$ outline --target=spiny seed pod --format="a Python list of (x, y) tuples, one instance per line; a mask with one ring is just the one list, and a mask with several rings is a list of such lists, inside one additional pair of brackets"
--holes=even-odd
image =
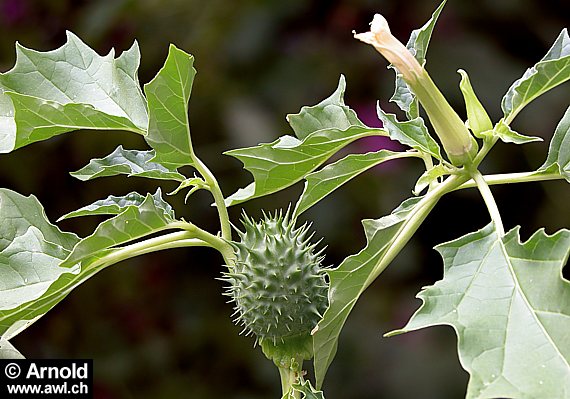
[(224, 277), (229, 284), (227, 293), (235, 303), (236, 323), (243, 325), (246, 335), (254, 334), (266, 351), (264, 343), (276, 346), (289, 342), (298, 341), (299, 337), (310, 337), (310, 331), (316, 326), (327, 305), (327, 284), (324, 271), (321, 266), (323, 250), (315, 251), (319, 242), (311, 244), (310, 241), (314, 234), (308, 234), (310, 226), (304, 225), (296, 229), (288, 211), (284, 216), (281, 212), (274, 215), (264, 215), (264, 219), (257, 223), (244, 214), (242, 220), (245, 232), (238, 231), (241, 241), (232, 243), (235, 251), (235, 266), (231, 267)]

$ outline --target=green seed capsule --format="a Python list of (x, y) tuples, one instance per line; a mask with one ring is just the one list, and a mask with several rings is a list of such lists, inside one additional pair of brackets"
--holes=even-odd
[(327, 293), (328, 289), (325, 272), (321, 265), (323, 258), (322, 251), (315, 251), (318, 243), (310, 243), (309, 228), (306, 224), (296, 229), (287, 211), (284, 217), (281, 213), (264, 217), (260, 222), (256, 222), (244, 215), (242, 221), (245, 231), (239, 233), (240, 241), (232, 243), (236, 258), (235, 265), (229, 269), (224, 278), (229, 284), (227, 293), (235, 303), (236, 323), (243, 325), (245, 334), (254, 334), (259, 341), (270, 341), (272, 345), (279, 345), (303, 336), (310, 337), (310, 332), (317, 324), (328, 303)]

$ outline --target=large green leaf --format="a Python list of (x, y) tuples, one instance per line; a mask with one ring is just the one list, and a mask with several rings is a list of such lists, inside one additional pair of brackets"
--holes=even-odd
[(421, 116), (405, 122), (399, 122), (394, 114), (387, 114), (382, 110), (378, 104), (377, 108), (378, 116), (382, 122), (384, 127), (388, 132), (391, 139), (413, 148), (423, 153), (429, 154), (437, 159), (442, 159), (440, 147), (437, 143), (430, 135)]
[(174, 219), (174, 215), (170, 207), (149, 194), (139, 206), (132, 205), (127, 207), (124, 212), (103, 223), (93, 235), (81, 241), (74, 234), (62, 232), (48, 221), (39, 202), (33, 197), (25, 197), (5, 189), (0, 189), (0, 272), (0, 338), (9, 340), (40, 318), (62, 300), (75, 288), (104, 268), (128, 257), (126, 252), (121, 255), (122, 248), (107, 248), (112, 245), (118, 245), (130, 240), (162, 229), (164, 222)]
[(113, 250), (99, 253), (97, 257), (89, 258), (81, 263), (81, 267), (75, 265), (71, 268), (65, 268), (65, 272), (48, 287), (41, 297), (24, 303), (14, 308), (10, 309), (0, 310), (0, 336), (6, 339), (10, 339), (21, 332), (44, 315), (62, 300), (75, 288), (104, 268), (117, 261), (107, 260), (102, 256), (111, 254)]
[(395, 159), (412, 156), (417, 156), (417, 153), (405, 152), (394, 152), (386, 150), (380, 150), (380, 151), (363, 154), (351, 154), (315, 172), (308, 174), (305, 178), (306, 180), (304, 190), (299, 199), (295, 208), (294, 217), (298, 216), (306, 210), (349, 181), (364, 172), (384, 162)]
[(358, 118), (355, 112), (344, 104), (344, 95), (346, 87), (345, 75), (341, 75), (338, 86), (334, 93), (329, 97), (325, 99), (315, 106), (308, 106), (302, 107), (300, 113), (287, 115), (287, 120), (293, 129), (297, 137), (302, 140), (312, 133), (318, 130), (334, 128), (341, 130), (345, 130), (352, 126), (358, 126), (363, 127), (365, 126)]
[[(122, 213), (128, 206), (139, 206), (143, 204), (146, 198), (146, 197), (136, 192), (132, 192), (124, 196), (109, 196), (105, 199), (96, 201), (91, 204), (61, 216), (58, 221), (75, 217), (101, 215), (116, 215)], [(171, 206), (162, 199), (160, 187), (154, 194), (152, 194), (155, 204), (157, 208), (163, 208), (167, 214), (170, 214), (174, 219), (174, 212)]]
[[(414, 55), (418, 62), (423, 65), (425, 62), (425, 58), (432, 33), (438, 18), (447, 0), (444, 0), (434, 12), (430, 20), (420, 28), (413, 31), (412, 32), (406, 46)], [(405, 111), (410, 120), (419, 117), (419, 111), (418, 102), (414, 94), (407, 85), (399, 72), (395, 69), (396, 73), (395, 91), (390, 101), (395, 103), (404, 111)]]
[(125, 150), (122, 146), (118, 146), (113, 152), (103, 158), (93, 159), (86, 166), (75, 172), (71, 172), (70, 174), (80, 180), (85, 181), (101, 177), (125, 174), (131, 176), (180, 181), (184, 181), (185, 177), (174, 169), (167, 168), (161, 164), (151, 161), (155, 156), (155, 151)]
[[(45, 215), (42, 206), (34, 196), (25, 197), (8, 189), (0, 189), (0, 336), (8, 339), (26, 326), (24, 325), (14, 327), (15, 323), (22, 322), (17, 318), (5, 319), (5, 315), (10, 314), (13, 309), (18, 307), (25, 303), (36, 300), (45, 294), (53, 283), (60, 279), (76, 275), (79, 271), (78, 267), (63, 268), (59, 265), (70, 253), (72, 249), (79, 239), (75, 234), (63, 232), (49, 222)], [(5, 333), (10, 328), (14, 328), (10, 336), (6, 338)]]
[(79, 129), (119, 129), (144, 134), (148, 123), (146, 103), (139, 86), (137, 74), (140, 58), (137, 42), (115, 59), (113, 50), (105, 56), (100, 56), (69, 31), (67, 41), (61, 48), (47, 52), (38, 52), (24, 47), (18, 44), (16, 48), (17, 58), (14, 68), (0, 76), (0, 153), (8, 152), (34, 142), (47, 139), (55, 135)]
[(570, 106), (566, 111), (563, 117), (557, 126), (549, 147), (549, 150), (547, 158), (544, 164), (540, 167), (539, 172), (547, 169), (556, 168), (558, 172), (562, 176), (570, 183)]
[(545, 56), (536, 64), (525, 72), (522, 77), (513, 83), (502, 100), (502, 109), (505, 116), (505, 120), (509, 121), (513, 119), (526, 105), (539, 96), (558, 85), (570, 79), (570, 39), (567, 29), (563, 29), (554, 43)]
[(271, 143), (263, 144), (254, 147), (232, 150), (225, 153), (238, 159), (244, 164), (244, 168), (252, 173), (255, 182), (245, 188), (238, 191), (226, 199), (226, 205), (231, 206), (258, 197), (273, 193), (290, 186), (304, 178), (308, 174), (317, 168), (343, 147), (360, 138), (375, 135), (387, 135), (383, 129), (376, 129), (360, 126), (352, 126), (345, 130), (332, 128), (315, 131), (301, 141), (293, 136), (283, 136)]
[(410, 198), (405, 201), (389, 215), (376, 220), (364, 220), (363, 224), (367, 241), (366, 247), (358, 253), (347, 258), (335, 269), (327, 271), (330, 279), (329, 300), (329, 305), (317, 327), (313, 332), (314, 364), (317, 388), (321, 387), (326, 373), (336, 353), (340, 333), (349, 315), (360, 296), (374, 279), (381, 261), (400, 232), (405, 222), (410, 216), (421, 198)]
[(570, 330), (570, 282), (562, 278), (562, 268), (567, 260), (570, 249), (570, 231), (562, 230), (549, 237), (543, 230), (537, 231), (526, 243), (521, 243), (517, 227), (501, 238), (498, 234), (492, 223), (481, 230), (437, 247), (445, 262), (444, 279), (422, 290), (418, 296), (424, 302), (404, 328), (391, 334), (406, 332), (434, 325), (451, 325), (457, 333), (460, 362), (471, 376), (466, 398), (568, 398), (570, 391), (570, 342), (568, 334)]
[(116, 216), (101, 223), (96, 229), (93, 234), (81, 240), (73, 249), (71, 253), (60, 266), (65, 267), (69, 267), (82, 261), (87, 258), (103, 253), (107, 250), (146, 236), (152, 234), (171, 228), (170, 223), (175, 220), (175, 215), (170, 205), (160, 198), (156, 198), (148, 193), (145, 199), (140, 205), (129, 205), (120, 213)]
[(156, 151), (155, 161), (172, 168), (193, 164), (193, 150), (190, 133), (188, 114), (188, 103), (196, 71), (193, 66), (194, 57), (177, 48), (171, 44), (166, 62), (153, 80), (143, 87), (148, 100), (149, 112), (149, 126), (146, 140)]

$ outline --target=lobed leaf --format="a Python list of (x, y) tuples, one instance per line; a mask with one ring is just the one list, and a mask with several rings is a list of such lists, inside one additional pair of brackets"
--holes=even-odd
[(149, 109), (149, 125), (146, 140), (156, 152), (154, 161), (160, 163), (169, 168), (175, 168), (185, 165), (190, 165), (194, 163), (188, 116), (188, 103), (196, 71), (193, 66), (194, 57), (177, 48), (171, 44), (165, 64), (152, 81), (144, 86), (144, 90), (147, 97)]
[(17, 59), (14, 68), (0, 76), (0, 153), (6, 153), (34, 142), (44, 140), (59, 134), (79, 129), (115, 130), (119, 129), (144, 134), (148, 123), (146, 103), (139, 86), (137, 74), (140, 58), (137, 42), (115, 59), (113, 49), (105, 56), (100, 56), (72, 33), (67, 31), (67, 42), (59, 48), (48, 52), (38, 52), (16, 44)]
[[(59, 264), (70, 254), (72, 249), (79, 240), (75, 234), (63, 232), (49, 222), (39, 201), (33, 196), (26, 197), (6, 189), (0, 189), (0, 257), (0, 338), (9, 339), (28, 326), (23, 321), (36, 317), (39, 313), (34, 310), (29, 318), (12, 317), (13, 310), (26, 303), (33, 303), (43, 296), (55, 282), (78, 274), (80, 269), (76, 266), (69, 268), (62, 268)], [(5, 335), (10, 328), (10, 336)]]
[(557, 126), (549, 147), (549, 150), (547, 158), (544, 164), (539, 168), (539, 172), (549, 169), (554, 169), (570, 183), (570, 106)]
[[(33, 196), (25, 197), (5, 189), (0, 189), (0, 216), (3, 222), (0, 226), (0, 305), (0, 339), (9, 340), (35, 322), (62, 300), (75, 288), (104, 268), (117, 262), (118, 257), (108, 256), (118, 254), (122, 249), (105, 249), (97, 248), (98, 242), (91, 236), (82, 241), (74, 234), (62, 232), (48, 221), (39, 202)], [(134, 236), (146, 228), (150, 230), (157, 225), (156, 221), (162, 217), (166, 219), (174, 216), (165, 203), (157, 205), (150, 194), (140, 206), (130, 206), (115, 218), (115, 223), (108, 223), (109, 238), (116, 241), (128, 234)], [(120, 229), (120, 217), (126, 226), (130, 223), (129, 214), (133, 214), (140, 221), (131, 226), (121, 235), (113, 236), (111, 226)], [(74, 263), (68, 257), (81, 255), (80, 251), (90, 249), (94, 252), (86, 256), (82, 256), (80, 262)], [(100, 228), (95, 232), (104, 233), (106, 229)], [(61, 263), (66, 259), (69, 267)], [(88, 247), (84, 244), (87, 239)], [(138, 210), (138, 214), (132, 210)]]
[(384, 128), (388, 131), (390, 138), (419, 151), (430, 155), (440, 160), (442, 159), (440, 147), (437, 143), (431, 136), (428, 131), (422, 118), (420, 117), (404, 122), (399, 122), (394, 114), (386, 114), (380, 107), (379, 102), (377, 106), (378, 117), (382, 121)]
[[(101, 215), (116, 215), (122, 213), (128, 206), (139, 206), (143, 204), (146, 198), (146, 197), (136, 192), (132, 192), (124, 196), (109, 196), (105, 199), (96, 201), (91, 204), (61, 216), (58, 221), (75, 217)], [(160, 187), (158, 188), (155, 194), (151, 194), (157, 208), (163, 208), (174, 220), (174, 212), (171, 206), (162, 199)]]
[(129, 205), (120, 213), (116, 216), (101, 223), (96, 229), (93, 234), (83, 239), (75, 245), (72, 251), (61, 265), (63, 267), (70, 267), (88, 258), (104, 253), (108, 250), (139, 238), (171, 228), (170, 223), (174, 221), (175, 216), (171, 207), (160, 196), (158, 191), (158, 198), (148, 193), (144, 201), (139, 205)]
[(409, 152), (395, 152), (387, 150), (382, 150), (363, 154), (351, 154), (317, 171), (307, 175), (304, 189), (297, 203), (293, 217), (297, 217), (302, 213), (334, 191), (352, 179), (364, 172), (384, 162), (395, 159), (412, 156), (417, 156), (417, 154)]
[(353, 126), (366, 127), (358, 118), (355, 111), (354, 111), (344, 104), (344, 95), (346, 87), (345, 75), (341, 75), (338, 86), (334, 93), (330, 96), (314, 106), (304, 106), (299, 113), (287, 115), (287, 120), (293, 129), (297, 138), (303, 140), (310, 134), (318, 130), (334, 128), (341, 130), (345, 130)]
[(457, 333), (460, 362), (471, 376), (466, 398), (566, 398), (570, 390), (570, 343), (567, 333), (570, 329), (570, 282), (562, 278), (562, 270), (570, 251), (570, 231), (562, 230), (550, 237), (541, 230), (537, 232), (525, 243), (521, 243), (517, 227), (501, 238), (492, 223), (483, 229), (436, 247), (444, 259), (445, 267), (443, 279), (417, 294), (423, 303), (403, 329), (387, 334), (392, 335), (435, 325), (451, 325)]
[(103, 158), (93, 159), (86, 166), (75, 172), (71, 172), (70, 174), (80, 180), (85, 181), (101, 177), (125, 174), (130, 177), (133, 176), (168, 180), (183, 181), (187, 178), (174, 169), (170, 169), (158, 163), (150, 161), (155, 157), (155, 151), (126, 150), (122, 146), (118, 146), (112, 153)]
[(271, 143), (261, 144), (255, 147), (232, 150), (225, 153), (238, 159), (244, 164), (244, 168), (252, 173), (255, 182), (245, 188), (239, 190), (226, 199), (226, 205), (231, 206), (255, 198), (270, 194), (290, 186), (294, 184), (316, 169), (343, 147), (360, 138), (375, 135), (386, 135), (385, 130), (369, 128), (364, 126), (352, 126), (345, 130), (334, 128), (319, 130), (310, 134), (303, 141), (291, 136), (283, 136)]
[(536, 64), (525, 72), (522, 77), (512, 84), (505, 95), (502, 100), (502, 109), (504, 113), (505, 120), (510, 121), (528, 104), (533, 100), (544, 93), (562, 83), (570, 79), (570, 38), (567, 29), (563, 29), (545, 56)]
[(340, 333), (349, 315), (360, 296), (376, 277), (379, 265), (394, 241), (398, 237), (405, 222), (412, 214), (421, 197), (407, 199), (389, 215), (376, 220), (364, 220), (363, 224), (367, 241), (366, 247), (357, 254), (348, 257), (335, 269), (327, 270), (330, 282), (329, 297), (329, 305), (322, 318), (313, 332), (314, 364), (317, 388), (321, 387), (326, 373), (336, 353)]
[(41, 297), (21, 304), (15, 308), (4, 310), (0, 310), (0, 335), (5, 339), (10, 339), (28, 327), (44, 315), (67, 296), (70, 292), (98, 272), (117, 261), (104, 256), (120, 250), (108, 250), (99, 253), (95, 256), (89, 258), (82, 261), (80, 265), (76, 265), (72, 268), (65, 268), (68, 272), (63, 274), (51, 284)]
[[(422, 66), (425, 62), (425, 58), (433, 30), (446, 1), (444, 0), (434, 12), (429, 21), (420, 28), (413, 31), (412, 32), (406, 46), (412, 53)], [(409, 119), (414, 119), (420, 116), (418, 102), (414, 94), (410, 89), (398, 71), (394, 69), (396, 73), (395, 91), (390, 100), (398, 105), (407, 115)]]

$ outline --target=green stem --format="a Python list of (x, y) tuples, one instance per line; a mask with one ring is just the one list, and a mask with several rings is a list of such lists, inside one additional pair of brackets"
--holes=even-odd
[[(560, 174), (552, 173), (545, 173), (543, 174), (535, 172), (520, 172), (518, 173), (497, 174), (487, 175), (483, 175), (483, 178), (488, 185), (509, 184), (529, 182), (534, 182), (565, 179)], [(473, 180), (469, 180), (457, 188), (458, 189), (472, 188), (477, 187), (477, 183)]]
[(282, 390), (282, 397), (289, 399), (301, 399), (300, 392), (295, 392), (292, 388), (293, 384), (299, 382), (299, 376), (302, 369), (303, 359), (291, 359), (291, 364), (283, 367), (278, 367), (279, 372), (280, 374)]
[(482, 175), (478, 170), (471, 171), (471, 175), (477, 186), (484, 200), (487, 207), (492, 220), (494, 222), (497, 233), (500, 237), (504, 236), (505, 232), (501, 216), (495, 200), (489, 187)]
[(368, 278), (363, 288), (368, 287), (389, 265), (392, 261), (400, 252), (415, 233), (425, 219), (438, 202), (441, 197), (454, 190), (470, 178), (465, 175), (454, 175), (449, 177), (426, 195), (415, 207), (410, 216), (403, 222), (389, 248), (379, 262), (374, 271)]
[(93, 268), (103, 264), (112, 264), (141, 255), (161, 250), (184, 247), (199, 246), (213, 247), (209, 243), (195, 237), (191, 232), (183, 231), (166, 234), (122, 247), (102, 257), (88, 267)]
[(226, 205), (225, 204), (224, 197), (218, 182), (213, 174), (205, 164), (192, 152), (192, 157), (196, 168), (202, 176), (207, 184), (212, 195), (217, 209), (220, 222), (221, 235), (224, 240), (231, 241), (232, 239), (231, 228), (230, 221)]
[(200, 240), (206, 243), (211, 247), (219, 251), (223, 257), (227, 265), (231, 265), (233, 261), (234, 253), (233, 249), (229, 243), (224, 239), (210, 233), (202, 229), (190, 222), (184, 221), (177, 221), (169, 224), (169, 228), (179, 228), (190, 233), (192, 237)]
[(477, 154), (471, 166), (472, 169), (477, 169), (480, 164), (486, 156), (491, 150), (497, 142), (499, 140), (498, 137), (492, 137), (491, 139), (485, 140), (481, 149)]

